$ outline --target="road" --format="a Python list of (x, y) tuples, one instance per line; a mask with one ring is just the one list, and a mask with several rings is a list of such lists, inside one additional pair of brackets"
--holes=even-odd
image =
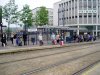
[(100, 44), (89, 44), (87, 45), (74, 46), (70, 47), (58, 48), (42, 50), (33, 51), (25, 52), (10, 54), (6, 54), (0, 55), (0, 75), (73, 75), (77, 73), (77, 72), (91, 64), (100, 60)]

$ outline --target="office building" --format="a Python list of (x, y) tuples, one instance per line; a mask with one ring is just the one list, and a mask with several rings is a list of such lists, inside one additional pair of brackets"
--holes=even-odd
[[(53, 14), (54, 12), (53, 17), (54, 17), (53, 22), (54, 26), (65, 26), (72, 27), (77, 28), (75, 27), (80, 28), (85, 28), (94, 35), (95, 33), (96, 37), (98, 35), (100, 35), (99, 31), (100, 33), (100, 0), (61, 0), (61, 1), (54, 3), (54, 10)], [(77, 33), (77, 34), (81, 33), (81, 32), (78, 28)]]

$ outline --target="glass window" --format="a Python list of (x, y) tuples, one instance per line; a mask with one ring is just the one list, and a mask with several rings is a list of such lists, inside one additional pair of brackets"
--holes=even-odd
[(93, 15), (93, 17), (96, 17), (96, 15)]
[(82, 18), (82, 15), (79, 15), (79, 18)]
[(87, 17), (87, 15), (84, 15), (84, 17)]
[(74, 17), (77, 18), (77, 16)]
[(91, 15), (88, 15), (88, 17), (91, 17)]

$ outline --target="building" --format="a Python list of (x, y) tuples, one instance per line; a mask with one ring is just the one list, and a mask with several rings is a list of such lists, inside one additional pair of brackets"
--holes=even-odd
[[(48, 18), (49, 22), (48, 20), (48, 25), (51, 25), (52, 27), (53, 23), (53, 9), (51, 8), (47, 8), (48, 12)], [(38, 7), (32, 10), (33, 16), (34, 19), (38, 10), (39, 12), (40, 7)], [(34, 23), (35, 25), (35, 22)]]
[[(53, 13), (54, 20), (53, 18), (54, 23), (53, 21), (54, 26), (67, 26), (77, 28), (75, 27), (80, 28), (87, 28), (89, 33), (90, 32), (91, 32), (97, 36), (98, 35), (100, 35), (99, 31), (100, 33), (100, 0), (62, 0), (56, 3), (54, 3), (54, 15)], [(79, 30), (77, 30), (77, 34), (78, 34), (82, 31)]]

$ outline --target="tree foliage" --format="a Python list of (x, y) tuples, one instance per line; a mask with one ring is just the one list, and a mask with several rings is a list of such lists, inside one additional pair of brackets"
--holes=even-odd
[(21, 12), (21, 16), (20, 19), (24, 24), (25, 25), (29, 26), (28, 27), (32, 26), (33, 20), (33, 19), (32, 15), (33, 17), (32, 12), (30, 9), (28, 5), (25, 5), (22, 10)]
[(46, 10), (46, 7), (42, 7), (44, 6), (40, 7), (40, 8), (37, 12), (35, 19), (35, 24), (40, 26), (48, 24), (48, 10)]
[(17, 16), (18, 13), (17, 8), (18, 10), (18, 6), (15, 4), (15, 0), (10, 0), (3, 8), (3, 17), (6, 21), (7, 22), (10, 24), (12, 24), (16, 23), (18, 19), (18, 14)]

